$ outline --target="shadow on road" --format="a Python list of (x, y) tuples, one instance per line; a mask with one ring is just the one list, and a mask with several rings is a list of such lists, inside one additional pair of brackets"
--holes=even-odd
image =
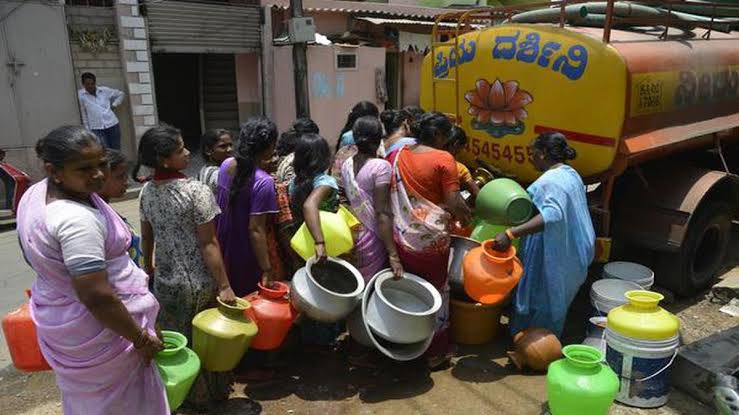
[(423, 394), (432, 389), (434, 384), (429, 372), (422, 362), (410, 362), (406, 363), (396, 362), (378, 355), (371, 356), (374, 367), (369, 368), (353, 366), (344, 352), (321, 352), (316, 350), (306, 349), (292, 351), (287, 367), (280, 370), (276, 377), (267, 381), (246, 385), (243, 391), (246, 396), (259, 401), (274, 401), (293, 395), (305, 401), (340, 401), (357, 396), (362, 402), (371, 403), (410, 398)]

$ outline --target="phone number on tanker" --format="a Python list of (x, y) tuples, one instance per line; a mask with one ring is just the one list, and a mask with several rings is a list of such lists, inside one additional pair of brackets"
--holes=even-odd
[(533, 155), (533, 151), (530, 146), (508, 145), (504, 145), (497, 143), (492, 143), (482, 140), (473, 138), (469, 140), (466, 146), (466, 151), (476, 157), (482, 156), (489, 159), (496, 160), (506, 160), (510, 163), (524, 164), (528, 161), (531, 162)]

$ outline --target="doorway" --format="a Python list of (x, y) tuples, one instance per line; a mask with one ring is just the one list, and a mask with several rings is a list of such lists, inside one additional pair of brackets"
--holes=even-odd
[(152, 57), (153, 69), (155, 81), (155, 91), (157, 99), (157, 110), (160, 121), (176, 127), (182, 131), (183, 139), (187, 148), (192, 151), (198, 148), (202, 129), (200, 113), (200, 96), (199, 54), (182, 54), (154, 53)]
[(400, 95), (400, 79), (402, 64), (401, 66), (400, 54), (396, 52), (387, 52), (386, 57), (386, 78), (385, 76), (386, 84), (386, 88), (388, 100), (385, 105), (385, 109), (397, 109), (401, 108)]
[(237, 132), (239, 125), (239, 112), (237, 92), (234, 55), (222, 54), (155, 53), (152, 57), (159, 119), (182, 130), (183, 138), (188, 149), (192, 151), (198, 148), (201, 135), (205, 130), (223, 128)]

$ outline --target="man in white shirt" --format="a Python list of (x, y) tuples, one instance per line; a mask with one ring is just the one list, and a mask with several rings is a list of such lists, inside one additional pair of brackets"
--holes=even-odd
[(81, 74), (81, 79), (83, 87), (78, 93), (83, 125), (89, 130), (96, 134), (107, 148), (112, 148), (120, 151), (120, 130), (119, 121), (112, 109), (121, 104), (125, 95), (122, 91), (106, 87), (96, 85), (96, 78), (94, 74), (88, 72)]

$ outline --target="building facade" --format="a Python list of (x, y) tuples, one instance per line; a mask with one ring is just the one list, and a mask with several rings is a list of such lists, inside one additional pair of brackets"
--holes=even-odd
[[(291, 47), (285, 40), (288, 0), (201, 0), (57, 0), (7, 0), (0, 3), (0, 59), (7, 63), (0, 66), (0, 122), (7, 132), (0, 139), (0, 147), (8, 152), (5, 160), (30, 173), (35, 180), (43, 175), (34, 153), (35, 142), (53, 128), (67, 124), (81, 124), (77, 92), (82, 72), (94, 72), (99, 84), (126, 92), (124, 103), (115, 110), (121, 125), (123, 153), (134, 159), (139, 137), (149, 128), (163, 121), (181, 129), (188, 148), (195, 149), (204, 130), (215, 128), (237, 129), (251, 115), (265, 114), (275, 119), (282, 130), (295, 118)], [(319, 0), (304, 0), (305, 15), (314, 17), (317, 31), (328, 40), (308, 47), (311, 114), (328, 140), (334, 141), (352, 104), (368, 99), (382, 108), (396, 108), (417, 103), (420, 66), (434, 15), (444, 11), (399, 0), (386, 3)]]

